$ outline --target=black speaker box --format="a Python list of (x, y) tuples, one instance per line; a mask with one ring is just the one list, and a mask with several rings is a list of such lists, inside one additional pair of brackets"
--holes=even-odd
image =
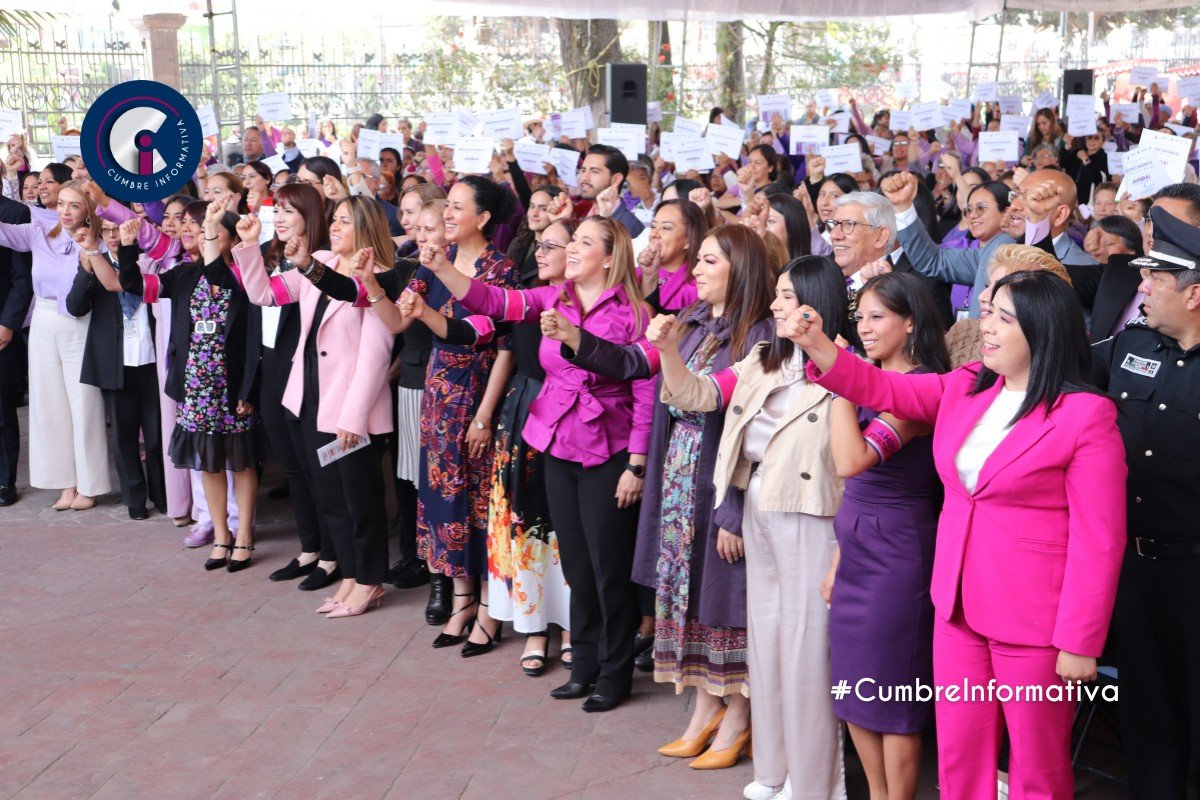
[(609, 123), (646, 124), (647, 108), (647, 68), (645, 64), (627, 64), (608, 63), (606, 67), (606, 104), (609, 114)]
[(1067, 96), (1072, 94), (1083, 95), (1092, 95), (1094, 91), (1094, 71), (1090, 69), (1074, 69), (1064, 71), (1063, 78), (1063, 103), (1062, 109), (1065, 113), (1065, 101)]

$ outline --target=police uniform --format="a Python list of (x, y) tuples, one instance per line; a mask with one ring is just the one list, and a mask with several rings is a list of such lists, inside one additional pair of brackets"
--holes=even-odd
[[(1127, 512), (1129, 541), (1120, 579), (1114, 615), (1119, 673), (1122, 737), (1134, 799), (1183, 800), (1189, 775), (1200, 763), (1200, 344), (1184, 351), (1177, 341), (1149, 327), (1142, 316), (1116, 335), (1093, 346), (1093, 366), (1096, 383), (1118, 399), (1119, 421), (1129, 470)], [(1200, 229), (1169, 215), (1162, 208), (1153, 208), (1154, 246), (1148, 256), (1131, 261), (1132, 268), (1174, 271), (1200, 268)]]

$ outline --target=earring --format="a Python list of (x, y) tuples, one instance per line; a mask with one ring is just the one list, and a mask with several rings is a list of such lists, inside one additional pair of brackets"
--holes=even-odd
[(611, 263), (607, 263), (607, 261), (604, 265), (604, 269), (608, 270), (609, 269), (611, 268)]

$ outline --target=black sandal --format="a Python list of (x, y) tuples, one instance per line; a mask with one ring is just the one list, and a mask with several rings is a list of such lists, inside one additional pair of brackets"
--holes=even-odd
[[(232, 551), (227, 566), (227, 572), (232, 573), (245, 569), (251, 564), (252, 558), (236, 561), (232, 559)], [(253, 551), (256, 548), (252, 545), (248, 546), (235, 545), (232, 549), (237, 550)]]
[[(545, 629), (539, 632), (533, 632), (526, 635), (527, 643), (530, 638), (538, 637), (547, 639), (547, 644), (546, 649), (530, 651), (522, 655), (519, 662), (523, 671), (527, 676), (534, 677), (540, 676), (546, 668), (548, 644), (549, 644), (548, 629)], [(526, 662), (535, 662), (533, 661), (541, 662), (536, 666), (528, 666)]]
[[(466, 640), (475, 622), (474, 617), (463, 629), (459, 635), (453, 635), (442, 632), (433, 640), (432, 647), (439, 649), (455, 645)], [(478, 604), (478, 600), (472, 600), (470, 603), (451, 613), (450, 617), (466, 612)], [(465, 593), (453, 593), (452, 597), (476, 597), (476, 591)]]
[[(561, 648), (559, 659), (564, 669), (571, 670), (573, 666), (573, 648), (570, 644)], [(572, 656), (570, 660), (564, 658), (568, 655)]]
[(226, 555), (222, 558), (207, 558), (204, 565), (205, 571), (213, 571), (229, 564), (229, 556), (233, 547), (232, 542), (228, 544), (213, 543), (212, 547), (221, 548), (227, 550)]

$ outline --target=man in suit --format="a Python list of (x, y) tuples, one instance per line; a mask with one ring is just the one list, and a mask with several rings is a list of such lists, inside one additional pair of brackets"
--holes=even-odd
[(1067, 232), (1077, 208), (1077, 192), (1074, 181), (1060, 170), (1045, 169), (1035, 172), (1021, 185), (1020, 190), (1012, 193), (1014, 205), (1021, 204), (1026, 214), (1027, 224), (1025, 243), (1034, 244), (1049, 235), (1055, 256), (1066, 269), (1087, 316), (1091, 314), (1102, 273), (1099, 264), (1068, 236)]
[(1127, 508), (1128, 541), (1117, 593), (1115, 616), (1122, 736), (1132, 796), (1136, 800), (1183, 800), (1200, 762), (1200, 708), (1195, 691), (1200, 681), (1200, 628), (1195, 621), (1200, 602), (1200, 491), (1200, 304), (1200, 227), (1192, 219), (1169, 211), (1160, 198), (1150, 212), (1154, 240), (1145, 257), (1132, 260), (1130, 270), (1140, 270), (1143, 316), (1092, 348), (1095, 384), (1120, 398), (1118, 423), (1125, 446), (1128, 469)]
[[(1110, 258), (1110, 267), (1105, 270), (1097, 290), (1092, 321), (1092, 342), (1096, 343), (1120, 332), (1128, 322), (1139, 317), (1143, 296), (1139, 290), (1141, 279), (1136, 270), (1115, 268), (1122, 264), (1127, 264), (1129, 260), (1115, 257), (1119, 263), (1115, 266)], [(1162, 208), (1174, 217), (1181, 219), (1193, 226), (1200, 227), (1200, 185), (1181, 183), (1167, 186), (1156, 195), (1152, 207)], [(1148, 224), (1147, 231), (1153, 230)]]
[[(32, 301), (31, 253), (16, 252), (6, 247), (0, 247), (0, 506), (10, 506), (18, 500), (16, 485), (19, 454), (19, 429), (17, 411), (20, 395), (20, 350), (22, 343), (20, 332)], [(30, 222), (30, 209), (22, 203), (0, 196), (0, 223), (21, 224)]]
[(1104, 267), (1096, 293), (1090, 329), (1091, 343), (1096, 343), (1123, 330), (1127, 323), (1139, 316), (1141, 299), (1138, 290), (1141, 279), (1139, 272), (1129, 266), (1131, 261), (1143, 255), (1143, 235), (1137, 224), (1125, 217), (1115, 214), (1100, 219), (1088, 236), (1096, 241), (1091, 251)]

